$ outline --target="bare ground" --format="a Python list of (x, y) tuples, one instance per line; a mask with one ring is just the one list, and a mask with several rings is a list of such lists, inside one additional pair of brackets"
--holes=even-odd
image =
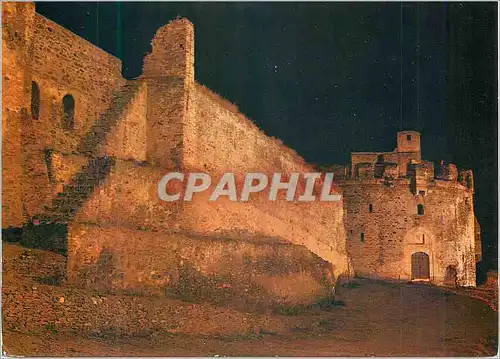
[(17, 245), (3, 243), (2, 329), (3, 352), (9, 355), (43, 356), (312, 356), (490, 356), (497, 353), (498, 319), (494, 304), (471, 297), (469, 291), (452, 292), (424, 284), (389, 283), (358, 279), (352, 284), (337, 289), (339, 302), (334, 305), (288, 308), (277, 311), (252, 312), (240, 311), (227, 307), (188, 303), (169, 299), (97, 294), (67, 287), (58, 280), (60, 272), (64, 266), (64, 257), (53, 253), (37, 250), (28, 250)]

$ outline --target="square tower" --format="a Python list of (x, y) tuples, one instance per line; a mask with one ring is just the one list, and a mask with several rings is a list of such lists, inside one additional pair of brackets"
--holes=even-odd
[(415, 131), (402, 131), (397, 133), (397, 152), (401, 152), (405, 153), (410, 152), (416, 152), (420, 154), (421, 150), (420, 139), (420, 133)]

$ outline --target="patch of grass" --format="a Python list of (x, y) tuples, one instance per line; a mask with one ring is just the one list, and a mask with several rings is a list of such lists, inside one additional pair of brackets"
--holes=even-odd
[(338, 307), (344, 307), (346, 303), (341, 300), (337, 300), (328, 298), (326, 299), (321, 300), (314, 304), (316, 306), (323, 310), (327, 310)]
[(295, 316), (300, 315), (311, 309), (311, 306), (299, 305), (295, 305), (297, 306), (277, 306), (275, 309), (275, 313), (279, 315), (288, 316)]
[(16, 327), (9, 327), (4, 330), (7, 330), (9, 332), (13, 333), (17, 333), (27, 335), (36, 335), (36, 332), (31, 330), (22, 330)]
[(493, 352), (497, 352), (498, 348), (498, 337), (493, 335), (489, 335), (486, 340), (486, 346), (490, 348)]
[(255, 333), (252, 332), (248, 333), (244, 333), (234, 334), (227, 336), (223, 338), (230, 341), (237, 341), (254, 340), (258, 340), (263, 339), (263, 334), (259, 332), (260, 333)]
[(339, 307), (344, 307), (345, 303), (342, 301), (329, 298), (326, 298), (309, 305), (297, 305), (293, 306), (287, 305), (283, 305), (275, 307), (275, 313), (279, 315), (290, 316), (296, 316), (304, 314), (309, 311), (318, 309), (327, 311)]
[(318, 324), (321, 326), (326, 326), (330, 324), (329, 320), (325, 319), (321, 319)]
[(264, 334), (267, 335), (277, 335), (278, 333), (271, 331), (261, 328), (260, 327), (259, 334), (264, 335)]
[(45, 329), (51, 333), (52, 335), (56, 335), (58, 332), (55, 325), (52, 323), (48, 323), (45, 325)]
[(5, 229), (2, 229), (2, 240), (5, 242), (20, 242), (22, 239), (22, 228), (16, 227), (9, 227)]
[(352, 282), (348, 282), (341, 284), (342, 289), (343, 288), (346, 288), (351, 289), (360, 287), (361, 285), (360, 283), (355, 281), (350, 281)]
[(341, 331), (341, 323), (340, 323), (337, 321), (329, 319), (322, 319), (318, 322), (318, 326), (319, 326), (321, 330), (324, 330), (328, 332), (338, 332), (340, 329)]
[(41, 284), (56, 286), (60, 285), (63, 278), (62, 277), (58, 275), (53, 275), (55, 276), (46, 276), (38, 277), (34, 278), (35, 281)]

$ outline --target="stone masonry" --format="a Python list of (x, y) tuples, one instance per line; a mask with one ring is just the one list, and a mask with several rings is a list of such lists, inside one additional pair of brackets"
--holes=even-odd
[(67, 255), (66, 281), (76, 286), (111, 291), (127, 291), (156, 294), (175, 293), (181, 296), (196, 296), (201, 286), (207, 297), (220, 295), (214, 288), (229, 288), (257, 302), (308, 303), (328, 293), (339, 278), (352, 276), (429, 281), (438, 284), (475, 286), (475, 264), (480, 258), (480, 230), (473, 209), (473, 172), (459, 171), (453, 164), (435, 164), (421, 159), (420, 134), (411, 130), (397, 133), (397, 148), (392, 152), (352, 152), (350, 166), (331, 166), (338, 180), (333, 192), (343, 194), (340, 202), (287, 202), (282, 192), (275, 203), (266, 200), (266, 192), (253, 196), (249, 202), (234, 202), (224, 199), (208, 203), (207, 193), (196, 195), (191, 202), (163, 202), (157, 196), (157, 184), (166, 172), (205, 172), (216, 178), (225, 172), (234, 172), (239, 181), (249, 172), (292, 174), (317, 171), (292, 150), (262, 132), (233, 105), (194, 80), (194, 27), (187, 19), (178, 19), (160, 28), (152, 39), (152, 52), (144, 57), (143, 74), (130, 81), (121, 76), (121, 61), (35, 12), (34, 3), (2, 3), (2, 134), (3, 158), (2, 229), (21, 229), (23, 240), (63, 252)]
[(348, 236), (348, 250), (351, 257), (356, 275), (368, 277), (410, 280), (426, 280), (438, 284), (476, 286), (475, 265), (480, 258), (481, 244), (478, 223), (474, 216), (473, 203), (474, 184), (471, 170), (458, 171), (454, 165), (443, 163), (435, 164), (421, 159), (420, 134), (414, 131), (404, 131), (397, 134), (397, 148), (392, 152), (352, 152), (350, 171), (346, 168), (336, 168), (344, 199), (346, 228)]
[(234, 172), (238, 177), (248, 172), (274, 173), (315, 172), (313, 168), (292, 150), (264, 134), (231, 104), (194, 80), (194, 27), (187, 19), (175, 20), (159, 29), (152, 40), (152, 52), (145, 57), (142, 75), (131, 81), (121, 76), (121, 61), (35, 12), (34, 3), (2, 3), (3, 159), (3, 229), (22, 228), (23, 240), (46, 244), (67, 254), (66, 281), (78, 286), (160, 293), (179, 287), (183, 276), (254, 286), (279, 301), (306, 302), (318, 297), (340, 277), (352, 275), (347, 253), (342, 202), (270, 202), (257, 195), (247, 203), (224, 201), (209, 203), (202, 194), (190, 202), (162, 202), (157, 196), (157, 186), (161, 177), (170, 171), (205, 172), (215, 177), (224, 172)]

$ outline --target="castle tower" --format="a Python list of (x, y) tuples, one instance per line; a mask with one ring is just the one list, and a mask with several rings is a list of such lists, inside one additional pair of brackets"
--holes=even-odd
[(402, 131), (397, 133), (397, 152), (416, 152), (420, 154), (421, 150), (420, 139), (420, 133), (415, 131)]
[(182, 162), (184, 125), (187, 114), (188, 91), (194, 84), (194, 25), (186, 19), (177, 19), (160, 28), (156, 33), (152, 41), (152, 52), (145, 57), (141, 78), (146, 80), (148, 89), (147, 140), (147, 153), (148, 161), (154, 165), (172, 169), (182, 169)]

